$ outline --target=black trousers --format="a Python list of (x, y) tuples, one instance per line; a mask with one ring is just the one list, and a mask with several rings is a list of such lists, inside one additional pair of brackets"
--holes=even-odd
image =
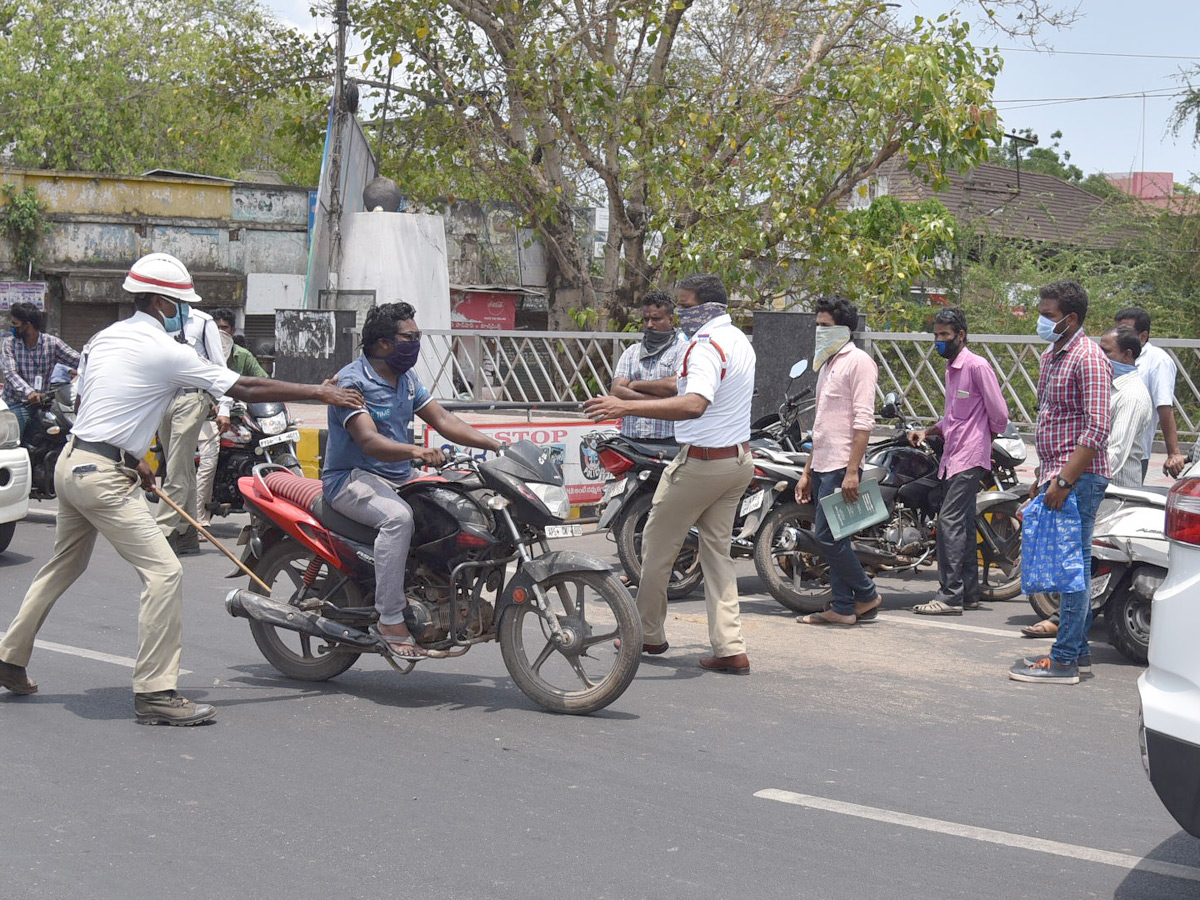
[(937, 521), (937, 558), (939, 581), (938, 599), (949, 605), (960, 607), (980, 600), (976, 505), (976, 495), (987, 469), (979, 466), (955, 474), (944, 480), (944, 494)]

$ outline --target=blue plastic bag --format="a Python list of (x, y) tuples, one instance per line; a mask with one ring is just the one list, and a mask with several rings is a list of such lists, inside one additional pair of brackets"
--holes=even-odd
[(1037, 592), (1054, 592), (1067, 593), (1083, 591), (1088, 588), (1088, 579), (1083, 556), (1081, 519), (1077, 499), (1072, 491), (1067, 497), (1060, 511), (1051, 509), (1044, 504), (1044, 495), (1038, 495), (1024, 511), (1022, 530), (1022, 589), (1027, 594)]

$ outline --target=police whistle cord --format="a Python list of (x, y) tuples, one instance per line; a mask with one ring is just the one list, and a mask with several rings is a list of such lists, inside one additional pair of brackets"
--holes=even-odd
[(219, 550), (240, 569), (249, 576), (252, 581), (261, 588), (266, 596), (271, 596), (271, 588), (213, 536), (208, 530), (192, 517), (155, 484), (153, 491), (162, 501), (166, 503), (199, 532), (205, 539)]

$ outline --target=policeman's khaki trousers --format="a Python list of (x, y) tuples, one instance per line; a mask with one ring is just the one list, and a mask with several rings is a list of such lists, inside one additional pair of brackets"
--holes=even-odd
[(98, 534), (102, 534), (125, 560), (135, 567), (143, 584), (138, 624), (138, 652), (132, 680), (135, 693), (175, 689), (182, 647), (182, 567), (144, 501), (135, 473), (97, 454), (73, 449), (73, 441), (60, 457), (54, 474), (59, 506), (53, 558), (38, 572), (13, 622), (0, 643), (0, 660), (19, 667), (28, 665), (36, 635), (57, 600), (86, 571)]
[(688, 445), (684, 445), (676, 459), (668, 466), (657, 489), (643, 536), (643, 571), (637, 597), (645, 644), (660, 644), (666, 642), (667, 589), (671, 568), (692, 525), (699, 527), (699, 559), (703, 571), (710, 640), (714, 654), (721, 657), (745, 653), (746, 647), (741, 631), (739, 599), (730, 548), (733, 526), (740, 498), (753, 477), (753, 462), (749, 453), (720, 460), (702, 460), (687, 457)]
[(198, 449), (199, 461), (196, 471), (196, 517), (200, 524), (207, 527), (211, 524), (212, 513), (207, 507), (212, 500), (216, 471), (220, 448), (220, 433), (215, 421), (206, 419), (203, 423), (198, 438)]
[[(159, 425), (158, 434), (163, 451), (165, 475), (161, 490), (195, 519), (197, 512), (197, 480), (195, 459), (200, 431), (208, 416), (212, 403), (210, 395), (202, 390), (177, 396), (168, 407)], [(192, 528), (170, 505), (160, 500), (156, 518), (164, 534), (169, 537), (177, 531), (187, 532)]]

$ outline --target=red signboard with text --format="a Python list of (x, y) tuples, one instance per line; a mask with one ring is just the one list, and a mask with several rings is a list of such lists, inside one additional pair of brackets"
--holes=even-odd
[(515, 326), (516, 295), (504, 292), (451, 290), (452, 308), (451, 327), (455, 329), (472, 330), (512, 330)]

